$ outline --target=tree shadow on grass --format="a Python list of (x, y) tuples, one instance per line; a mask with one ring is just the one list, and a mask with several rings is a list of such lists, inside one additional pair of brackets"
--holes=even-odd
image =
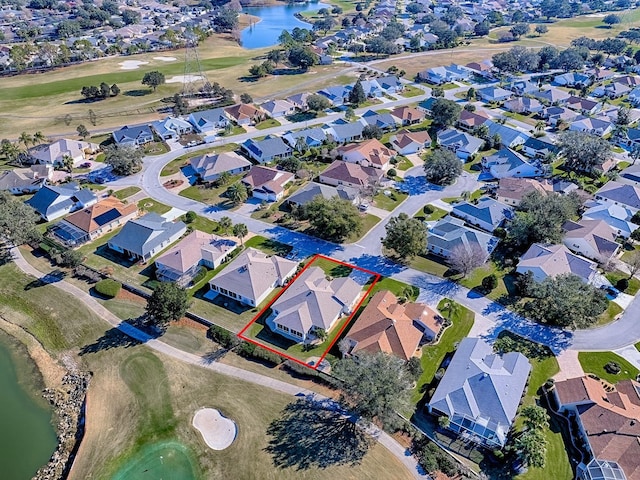
[(109, 350), (115, 348), (127, 348), (140, 345), (152, 339), (158, 338), (161, 334), (160, 330), (148, 328), (144, 323), (144, 316), (133, 319), (130, 319), (121, 323), (118, 327), (114, 327), (108, 330), (93, 343), (83, 346), (78, 354), (83, 355)]
[(267, 433), (271, 438), (265, 451), (271, 454), (275, 465), (280, 468), (295, 468), (299, 470), (307, 470), (311, 468), (326, 468), (337, 465), (359, 465), (372, 444), (371, 438), (359, 427), (338, 413), (306, 399), (299, 399), (285, 407), (279, 418), (273, 421), (267, 429)]
[(153, 91), (149, 89), (136, 89), (132, 90), (129, 90), (123, 93), (124, 96), (135, 97), (140, 97), (145, 96), (151, 93)]

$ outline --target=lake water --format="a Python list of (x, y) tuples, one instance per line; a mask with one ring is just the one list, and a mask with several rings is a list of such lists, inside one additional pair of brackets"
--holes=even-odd
[(285, 4), (261, 7), (245, 7), (241, 12), (255, 16), (260, 17), (261, 21), (244, 29), (241, 33), (241, 43), (244, 48), (253, 49), (273, 46), (278, 44), (278, 38), (284, 30), (292, 31), (295, 27), (311, 29), (311, 24), (301, 21), (294, 16), (296, 13), (306, 11), (316, 11), (322, 8), (331, 8), (331, 6), (320, 2), (297, 5), (289, 5)]
[(42, 387), (40, 374), (23, 347), (0, 330), (0, 477), (4, 480), (29, 480), (40, 467), (47, 463), (57, 444), (56, 434), (52, 425), (52, 413), (46, 401), (35, 396)]

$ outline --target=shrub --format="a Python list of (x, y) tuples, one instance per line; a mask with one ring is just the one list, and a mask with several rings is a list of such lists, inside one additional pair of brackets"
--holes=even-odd
[(610, 361), (612, 362), (608, 362), (604, 367), (604, 370), (608, 373), (614, 375), (620, 374), (621, 368), (616, 362)]
[(208, 272), (207, 268), (203, 266), (201, 266), (196, 274), (193, 279), (193, 284), (196, 284), (205, 278)]
[(616, 284), (616, 288), (622, 292), (624, 292), (629, 286), (629, 280), (626, 278), (622, 278), (618, 280)]
[(495, 289), (498, 285), (498, 280), (495, 274), (490, 274), (492, 275), (485, 276), (482, 280), (482, 287), (485, 291), (489, 292)]
[(394, 168), (390, 168), (387, 173), (387, 176), (390, 178), (395, 178), (393, 177), (397, 176), (397, 172)]
[(207, 336), (211, 339), (219, 344), (225, 348), (232, 348), (238, 345), (240, 341), (236, 335), (225, 329), (221, 327), (216, 325), (212, 325), (207, 332)]
[(197, 218), (197, 214), (193, 211), (188, 211), (185, 215), (184, 217), (187, 224), (193, 223), (196, 219)]
[(284, 359), (280, 356), (272, 352), (249, 342), (242, 342), (239, 347), (237, 351), (238, 354), (246, 358), (252, 358), (257, 360), (261, 360), (276, 365), (283, 363)]
[(112, 298), (116, 297), (122, 287), (121, 283), (112, 279), (103, 279), (96, 283), (94, 289), (101, 295), (105, 297)]
[(427, 214), (427, 215), (431, 214), (435, 211), (433, 206), (432, 206), (428, 204), (423, 207), (423, 213)]

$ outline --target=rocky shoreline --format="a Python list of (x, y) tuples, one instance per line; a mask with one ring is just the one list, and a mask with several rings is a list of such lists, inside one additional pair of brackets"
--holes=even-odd
[(33, 479), (38, 480), (56, 480), (66, 478), (70, 470), (84, 432), (86, 395), (90, 380), (90, 374), (83, 372), (68, 372), (63, 379), (61, 388), (46, 388), (43, 393), (43, 397), (49, 401), (55, 410), (58, 421), (57, 426), (58, 445), (47, 465), (39, 469)]

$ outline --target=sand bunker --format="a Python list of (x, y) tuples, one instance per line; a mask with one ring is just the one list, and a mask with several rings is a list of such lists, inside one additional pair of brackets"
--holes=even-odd
[(202, 79), (203, 78), (199, 75), (178, 75), (176, 76), (170, 77), (172, 78), (166, 80), (166, 83), (177, 83), (194, 82)]
[(154, 60), (166, 62), (172, 62), (177, 60), (176, 57), (165, 56), (162, 56), (158, 57), (153, 57)]
[(131, 60), (127, 60), (119, 63), (121, 69), (126, 70), (133, 70), (137, 69), (142, 65), (148, 64), (150, 62)]
[(209, 408), (202, 408), (195, 413), (192, 424), (202, 435), (205, 442), (211, 449), (218, 450), (223, 450), (230, 446), (236, 438), (237, 432), (237, 426), (233, 421), (223, 416), (217, 409)]

